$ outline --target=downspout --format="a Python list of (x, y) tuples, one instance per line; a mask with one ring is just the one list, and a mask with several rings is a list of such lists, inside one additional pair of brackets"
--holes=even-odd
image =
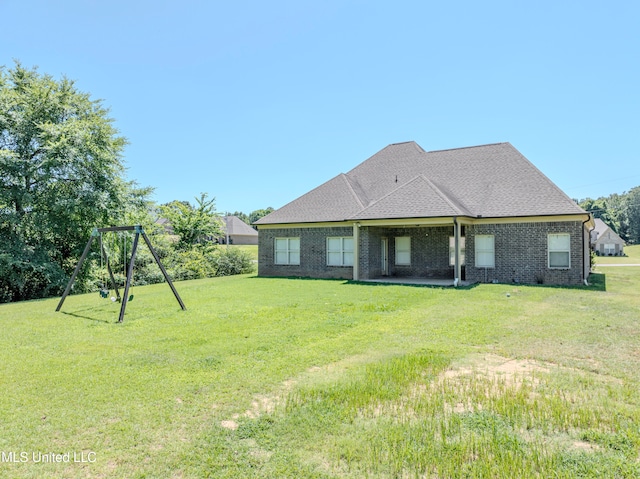
[[(582, 250), (583, 260), (587, 259), (586, 258), (586, 254), (585, 247), (587, 242), (590, 249), (591, 237), (591, 232), (595, 229), (595, 225), (589, 230), (587, 230), (587, 234), (585, 239), (583, 239), (582, 246)], [(586, 224), (592, 219), (590, 213), (587, 213), (587, 218), (582, 224), (582, 231), (584, 232)], [(589, 286), (588, 281), (588, 275), (589, 274), (585, 275), (585, 269), (583, 265), (583, 281), (585, 286)], [(589, 253), (589, 271), (591, 270), (590, 251)]]

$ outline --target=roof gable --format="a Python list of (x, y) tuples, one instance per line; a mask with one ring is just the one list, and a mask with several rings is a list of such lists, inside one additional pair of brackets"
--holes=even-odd
[(603, 242), (612, 241), (624, 244), (624, 240), (608, 225), (600, 218), (594, 218), (594, 227), (591, 233), (592, 242)]
[(467, 215), (468, 213), (464, 212), (459, 208), (431, 182), (424, 175), (420, 175), (394, 190), (355, 215), (350, 219), (379, 219), (423, 217), (441, 217)]
[(598, 234), (598, 236), (602, 235), (605, 232), (610, 228), (603, 220), (599, 218), (595, 218), (594, 221), (594, 226), (593, 231)]

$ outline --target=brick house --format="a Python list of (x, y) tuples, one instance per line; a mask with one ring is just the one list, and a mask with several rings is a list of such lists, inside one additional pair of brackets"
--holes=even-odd
[(259, 233), (259, 275), (372, 280), (383, 278), (449, 279), (454, 285), (460, 282), (503, 282), (565, 284), (582, 284), (589, 275), (589, 231), (593, 225), (591, 217), (546, 177), (509, 143), (427, 152), (413, 141), (388, 146), (347, 173), (339, 175), (256, 222)]

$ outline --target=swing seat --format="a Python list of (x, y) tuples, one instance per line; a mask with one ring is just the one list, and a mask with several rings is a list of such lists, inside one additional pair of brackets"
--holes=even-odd
[(132, 294), (131, 294), (128, 299), (128, 301), (132, 301), (134, 299), (134, 295)]

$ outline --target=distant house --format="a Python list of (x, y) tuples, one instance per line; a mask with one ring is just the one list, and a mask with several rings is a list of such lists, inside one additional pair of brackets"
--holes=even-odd
[(598, 218), (594, 219), (595, 226), (591, 233), (591, 248), (597, 255), (606, 256), (620, 256), (624, 255), (624, 247), (625, 243), (616, 232), (611, 229), (605, 222)]
[(389, 145), (347, 173), (337, 176), (256, 222), (259, 233), (259, 276), (293, 276), (371, 280), (388, 277), (446, 279), (457, 285), (460, 281), (571, 284), (582, 284), (589, 275), (589, 230), (593, 225), (593, 219), (544, 175), (509, 143), (427, 152), (414, 142)]
[(258, 245), (258, 232), (239, 218), (235, 216), (224, 216), (222, 219), (222, 227), (224, 236), (220, 237), (218, 242), (226, 245), (227, 235), (229, 239), (229, 244), (238, 245)]

